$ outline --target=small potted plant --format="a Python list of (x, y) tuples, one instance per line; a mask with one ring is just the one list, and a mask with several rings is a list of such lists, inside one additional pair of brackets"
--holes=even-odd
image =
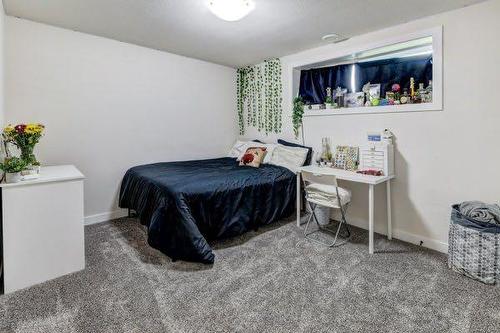
[(15, 183), (19, 182), (22, 178), (21, 173), (26, 167), (26, 163), (23, 159), (16, 157), (5, 158), (4, 163), (0, 163), (0, 169), (4, 171), (7, 184), (8, 183)]
[(333, 100), (331, 96), (327, 96), (325, 100), (325, 104), (327, 109), (332, 109), (334, 108), (334, 104)]

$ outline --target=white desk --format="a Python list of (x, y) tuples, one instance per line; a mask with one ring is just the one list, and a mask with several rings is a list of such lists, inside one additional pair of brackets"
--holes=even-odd
[(305, 171), (316, 174), (331, 175), (335, 175), (339, 180), (350, 181), (369, 185), (369, 194), (368, 198), (369, 204), (369, 253), (372, 254), (374, 253), (373, 241), (374, 237), (374, 186), (379, 184), (386, 183), (387, 191), (387, 212), (388, 234), (387, 232), (388, 239), (392, 239), (392, 224), (391, 201), (391, 179), (395, 178), (395, 175), (385, 176), (372, 176), (360, 174), (355, 172), (327, 167), (311, 166), (307, 166), (299, 169), (297, 176), (297, 226), (300, 227), (300, 222), (301, 218), (300, 214), (301, 206), (301, 197), (300, 193), (301, 185), (301, 181), (300, 172)]

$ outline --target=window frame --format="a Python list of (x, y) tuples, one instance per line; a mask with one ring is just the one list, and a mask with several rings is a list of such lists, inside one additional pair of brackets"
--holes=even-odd
[(343, 58), (353, 54), (359, 53), (386, 46), (424, 37), (432, 37), (433, 59), (433, 101), (428, 103), (397, 105), (392, 105), (372, 107), (356, 107), (335, 109), (307, 110), (304, 111), (304, 117), (317, 116), (360, 114), (404, 113), (409, 112), (436, 111), (443, 111), (443, 72), (442, 68), (443, 58), (442, 40), (443, 26), (438, 26), (433, 28), (406, 34), (393, 36), (369, 44), (365, 46), (360, 46), (347, 48), (321, 55), (305, 60), (292, 63), (290, 69), (291, 84), (290, 89), (291, 95), (289, 100), (298, 95), (300, 76), (300, 71), (306, 68), (310, 68), (315, 66), (320, 67), (325, 63), (332, 62), (339, 58)]

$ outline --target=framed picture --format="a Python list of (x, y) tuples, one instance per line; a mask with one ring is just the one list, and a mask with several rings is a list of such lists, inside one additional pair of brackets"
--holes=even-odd
[(364, 94), (363, 92), (359, 92), (357, 93), (348, 93), (346, 96), (346, 103), (347, 107), (360, 107), (364, 106)]
[(352, 171), (358, 170), (357, 169), (359, 158), (359, 147), (343, 146), (337, 146), (336, 151), (334, 157), (334, 168), (337, 168)]
[(370, 84), (369, 90), (370, 98), (375, 98), (380, 99), (381, 85), (382, 84)]

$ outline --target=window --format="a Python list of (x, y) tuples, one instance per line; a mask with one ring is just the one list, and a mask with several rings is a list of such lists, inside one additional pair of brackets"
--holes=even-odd
[(298, 66), (294, 67), (294, 79), (298, 81), (296, 94), (302, 97), (307, 106), (305, 116), (309, 115), (384, 112), (415, 111), (438, 110), (442, 109), (441, 82), (441, 28), (436, 28), (429, 32), (418, 33), (413, 36), (400, 37), (397, 42), (386, 42), (372, 48), (351, 52), (347, 55), (338, 57), (307, 65)]

